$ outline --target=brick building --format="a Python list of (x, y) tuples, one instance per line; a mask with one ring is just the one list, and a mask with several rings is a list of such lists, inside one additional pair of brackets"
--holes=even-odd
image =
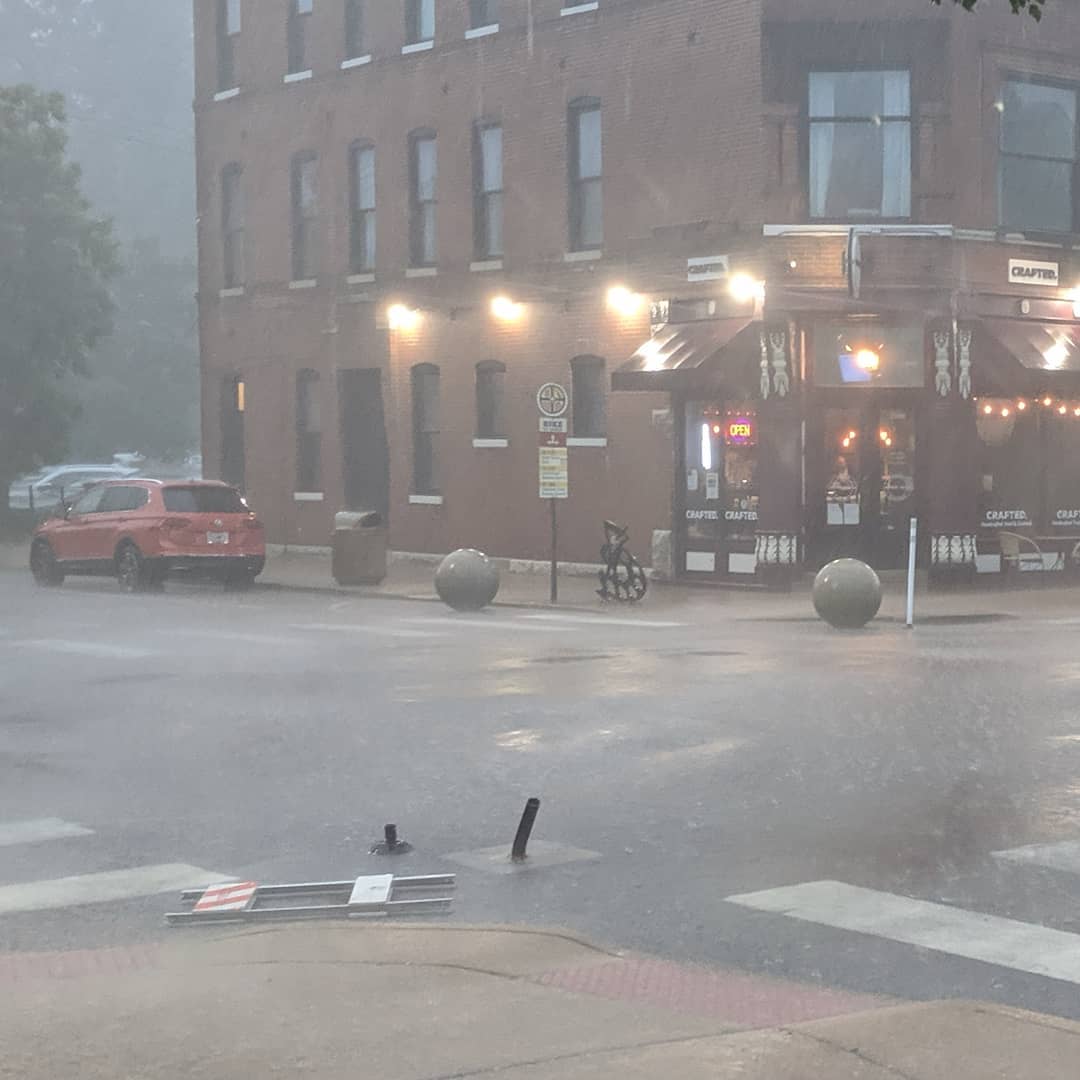
[(1080, 547), (1080, 339), (1074, 319), (1080, 53), (1080, 9), (1057, 4), (1040, 25), (991, 8), (977, 15), (887, 0), (282, 0), (195, 0), (201, 337), (205, 468), (246, 486), (275, 543), (325, 546), (337, 509), (374, 507), (387, 513), (393, 549), (434, 554), (469, 544), (503, 556), (540, 560), (547, 552), (547, 508), (537, 494), (537, 387), (551, 380), (569, 387), (569, 497), (561, 511), (564, 559), (595, 562), (603, 517), (623, 520), (659, 570), (696, 580), (780, 578), (839, 554), (857, 554), (884, 568), (900, 562), (910, 514), (921, 519), (925, 562), (939, 573), (1070, 568)]

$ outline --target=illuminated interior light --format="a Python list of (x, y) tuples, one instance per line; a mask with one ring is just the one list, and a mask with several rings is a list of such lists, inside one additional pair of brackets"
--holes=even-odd
[(1069, 351), (1067, 345), (1062, 341), (1058, 341), (1044, 351), (1043, 356), (1047, 367), (1054, 370), (1059, 369), (1064, 366), (1069, 357)]
[(728, 282), (728, 292), (737, 303), (744, 304), (764, 298), (764, 282), (758, 280), (746, 273), (739, 272), (733, 275)]
[(850, 448), (851, 444), (851, 437), (845, 437), (842, 441), (842, 445), (844, 449)]
[(1008, 407), (1003, 407), (1001, 410), (1001, 416), (1004, 418), (1010, 417), (1011, 411)]
[(1053, 400), (1051, 396), (1047, 396), (1042, 399), (1042, 403), (1044, 407), (1049, 407), (1053, 404)]
[(856, 351), (855, 356), (855, 363), (862, 370), (868, 372), (876, 372), (880, 366), (880, 355), (875, 351), (868, 348), (864, 348)]
[(1018, 411), (1025, 411), (1027, 407), (1027, 403), (1023, 400), (1019, 400), (1016, 406)]
[(712, 470), (713, 466), (711, 425), (707, 423), (702, 425), (701, 434), (701, 456), (702, 468), (707, 472)]
[(991, 415), (993, 411), (992, 405), (988, 404), (983, 406), (983, 411), (985, 415)]
[(855, 440), (857, 437), (857, 432), (854, 430), (849, 430), (847, 437), (850, 440)]
[(1065, 415), (1068, 411), (1068, 407), (1064, 404), (1059, 406), (1058, 411), (1060, 415)]

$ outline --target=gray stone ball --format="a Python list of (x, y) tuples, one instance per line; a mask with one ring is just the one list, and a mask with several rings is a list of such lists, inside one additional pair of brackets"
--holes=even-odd
[(499, 572), (493, 561), (483, 553), (474, 549), (459, 549), (446, 556), (437, 569), (435, 576), (435, 588), (440, 598), (450, 607), (462, 611), (477, 611), (491, 604), (498, 592), (500, 583)]
[(833, 627), (845, 629), (861, 628), (878, 614), (882, 599), (882, 589), (879, 577), (871, 567), (858, 559), (842, 558), (829, 563), (819, 571), (814, 581), (812, 593), (814, 607), (818, 615)]

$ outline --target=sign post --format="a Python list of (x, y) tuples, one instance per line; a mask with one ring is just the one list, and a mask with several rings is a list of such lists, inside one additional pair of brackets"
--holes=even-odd
[(913, 516), (910, 520), (908, 563), (908, 572), (906, 606), (906, 628), (912, 628), (914, 619), (914, 601), (917, 541), (917, 518)]
[(564, 417), (570, 403), (566, 388), (556, 383), (546, 383), (537, 392), (537, 404), (540, 415), (538, 464), (539, 482), (539, 497), (549, 501), (551, 532), (550, 563), (550, 602), (555, 605), (558, 600), (558, 533), (557, 510), (558, 500), (568, 498), (569, 490), (568, 475), (567, 423)]

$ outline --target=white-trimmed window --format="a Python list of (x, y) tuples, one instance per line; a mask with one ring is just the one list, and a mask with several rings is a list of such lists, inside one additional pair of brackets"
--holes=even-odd
[(436, 213), (437, 153), (435, 133), (430, 131), (413, 132), (409, 139), (410, 204), (410, 266), (415, 267), (433, 267), (437, 262)]
[(809, 74), (808, 99), (809, 135), (809, 212), (812, 219), (908, 219), (911, 215), (911, 100), (909, 71), (851, 71), (813, 72)]
[(293, 155), (291, 172), (292, 256), (292, 279), (296, 281), (313, 279), (316, 275), (318, 234), (317, 229), (318, 215), (317, 176), (318, 158), (314, 152), (306, 151)]
[(349, 163), (350, 177), (350, 271), (355, 274), (374, 271), (376, 247), (375, 147), (368, 141), (358, 141), (351, 146)]
[(578, 356), (571, 361), (572, 386), (572, 422), (574, 438), (601, 439), (606, 437), (607, 408), (606, 375), (606, 365), (604, 360), (597, 356)]
[(405, 9), (405, 32), (407, 45), (418, 44), (433, 40), (435, 31), (435, 0), (406, 0)]
[(322, 426), (319, 381), (319, 373), (306, 368), (298, 373), (296, 379), (296, 428), (297, 452), (296, 491), (307, 493), (322, 492), (321, 450)]
[(1070, 233), (1077, 231), (1077, 166), (1078, 160), (1077, 115), (1077, 92), (1075, 88), (1047, 83), (1016, 79), (1006, 82), (1001, 97), (999, 197), (1000, 224), (1019, 231)]
[(365, 0), (345, 0), (345, 24), (344, 28), (345, 46), (345, 60), (354, 59), (366, 55)]
[(502, 128), (499, 124), (482, 121), (475, 125), (473, 142), (474, 156), (474, 236), (475, 258), (480, 261), (501, 258), (503, 254), (503, 165)]
[(238, 84), (236, 68), (236, 42), (241, 30), (241, 0), (218, 0), (217, 13), (217, 50), (218, 72), (218, 92), (224, 92), (235, 88)]
[(478, 29), (493, 25), (498, 23), (497, 5), (496, 0), (469, 0), (469, 29)]
[(569, 183), (569, 238), (571, 251), (599, 249), (603, 244), (602, 147), (601, 107), (598, 99), (579, 99), (571, 104), (568, 117)]
[(439, 495), (438, 462), (438, 445), (440, 430), (440, 369), (435, 365), (426, 363), (413, 366), (411, 378), (412, 394), (413, 444), (413, 495)]
[(287, 69), (289, 74), (298, 74), (309, 69), (307, 53), (308, 22), (313, 10), (313, 0), (289, 0), (289, 10), (287, 30)]
[(492, 439), (506, 437), (504, 414), (504, 389), (506, 365), (496, 360), (485, 360), (476, 365), (476, 438), (481, 439)]

